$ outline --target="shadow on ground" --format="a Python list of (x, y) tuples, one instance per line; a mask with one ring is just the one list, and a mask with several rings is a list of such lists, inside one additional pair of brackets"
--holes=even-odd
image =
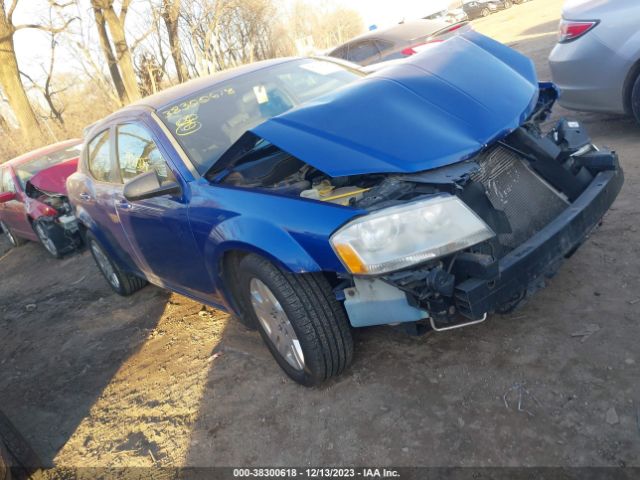
[(71, 255), (61, 260), (51, 259), (40, 245), (29, 243), (5, 254), (0, 261), (2, 288), (0, 292), (0, 330), (2, 334), (0, 353), (0, 404), (3, 413), (30, 444), (44, 465), (51, 465), (56, 455), (89, 412), (92, 406), (124, 362), (139, 349), (162, 315), (169, 294), (152, 287), (143, 290), (135, 300), (119, 297), (111, 292), (86, 253)]

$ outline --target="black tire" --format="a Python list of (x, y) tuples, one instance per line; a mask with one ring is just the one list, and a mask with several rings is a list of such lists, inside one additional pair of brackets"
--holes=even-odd
[(632, 90), (631, 101), (631, 109), (634, 116), (637, 122), (640, 123), (640, 74), (635, 82)]
[(504, 9), (508, 9), (512, 7), (513, 5), (511, 1), (510, 0), (506, 0), (504, 3)]
[(483, 8), (481, 12), (481, 16), (484, 17), (486, 17), (490, 15), (491, 13), (491, 11), (487, 8)]
[(62, 257), (62, 247), (53, 234), (51, 225), (48, 225), (46, 221), (42, 220), (35, 220), (32, 226), (42, 245), (51, 256), (58, 259)]
[(0, 229), (7, 237), (9, 241), (13, 247), (18, 247), (24, 245), (26, 242), (26, 240), (16, 236), (11, 230), (5, 223), (0, 221)]
[[(336, 299), (329, 283), (323, 275), (318, 273), (300, 274), (292, 274), (283, 271), (264, 258), (256, 255), (248, 255), (241, 262), (239, 268), (240, 285), (238, 289), (245, 311), (251, 316), (264, 340), (275, 359), (288, 376), (298, 383), (307, 386), (313, 386), (341, 373), (351, 364), (353, 357), (353, 342), (347, 317), (343, 308)], [(302, 369), (295, 369), (279, 351), (259, 319), (251, 300), (251, 286), (254, 279), (258, 280), (268, 287), (284, 312), (298, 339), (304, 358), (304, 365)]]
[(91, 232), (87, 232), (86, 237), (87, 245), (94, 259), (98, 268), (109, 285), (115, 292), (122, 296), (129, 296), (144, 287), (147, 283), (147, 281), (137, 276), (123, 271), (109, 256)]

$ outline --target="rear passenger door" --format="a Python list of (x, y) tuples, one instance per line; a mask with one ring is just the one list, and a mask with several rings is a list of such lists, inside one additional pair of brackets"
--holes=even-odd
[(155, 171), (161, 184), (165, 182), (176, 182), (181, 185), (182, 193), (177, 195), (167, 194), (143, 200), (128, 201), (121, 192), (115, 202), (117, 214), (131, 247), (139, 262), (139, 267), (151, 282), (179, 291), (197, 296), (211, 292), (213, 287), (201, 253), (197, 247), (190, 226), (188, 215), (188, 186), (180, 176), (179, 172), (167, 160), (167, 152), (162, 151), (151, 132), (141, 121), (119, 124), (115, 129), (116, 137), (117, 159), (121, 179), (125, 183), (148, 171)]
[(16, 198), (7, 202), (0, 203), (0, 217), (14, 233), (33, 236), (33, 232), (27, 218), (25, 205), (23, 202), (22, 194), (16, 186), (12, 173), (9, 168), (1, 169), (0, 187), (0, 191), (5, 192), (11, 192), (16, 194)]
[(86, 155), (86, 161), (89, 177), (78, 196), (81, 207), (90, 218), (93, 225), (92, 231), (102, 245), (113, 258), (119, 260), (120, 266), (131, 272), (136, 272), (136, 262), (133, 254), (130, 250), (129, 244), (117, 214), (115, 202), (121, 196), (122, 186), (118, 170), (115, 164), (113, 129), (107, 128), (94, 136), (88, 143)]

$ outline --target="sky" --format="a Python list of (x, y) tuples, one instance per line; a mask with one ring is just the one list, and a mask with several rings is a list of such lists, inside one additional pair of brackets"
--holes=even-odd
[[(382, 27), (397, 23), (403, 19), (420, 18), (431, 14), (438, 10), (442, 10), (446, 8), (451, 0), (333, 0), (333, 3), (341, 5), (355, 10), (359, 12), (363, 19), (367, 28), (372, 25), (376, 25)], [(284, 0), (285, 2), (294, 0)]]

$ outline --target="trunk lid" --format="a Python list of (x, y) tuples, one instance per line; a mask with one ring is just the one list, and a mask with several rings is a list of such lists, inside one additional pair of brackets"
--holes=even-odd
[(250, 131), (292, 155), (333, 177), (373, 173), (411, 173), (441, 167), (469, 158), (486, 146), (517, 128), (533, 112), (538, 96), (538, 85), (533, 63), (523, 55), (474, 31), (455, 37), (404, 62), (381, 70), (357, 82), (268, 120)]

